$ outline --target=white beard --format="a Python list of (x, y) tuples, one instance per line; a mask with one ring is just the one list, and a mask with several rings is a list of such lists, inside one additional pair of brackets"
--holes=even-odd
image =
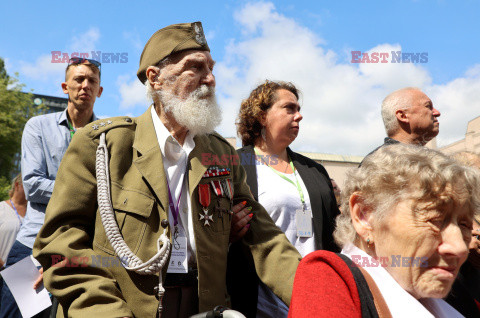
[(192, 136), (207, 134), (213, 132), (215, 128), (221, 123), (222, 117), (222, 112), (217, 102), (215, 94), (215, 88), (203, 85), (194, 91), (184, 100), (178, 98), (177, 96), (165, 91), (161, 90), (155, 92), (164, 107), (164, 111), (169, 114), (172, 115), (178, 124), (188, 129)]

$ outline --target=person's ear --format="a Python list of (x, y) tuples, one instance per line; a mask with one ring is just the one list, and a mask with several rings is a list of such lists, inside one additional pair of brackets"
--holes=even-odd
[(365, 205), (364, 201), (360, 193), (354, 192), (350, 197), (349, 202), (350, 212), (353, 225), (358, 235), (365, 241), (370, 238), (373, 228), (371, 224), (372, 220), (371, 209)]
[(159, 79), (160, 71), (161, 70), (157, 67), (153, 66), (149, 66), (146, 71), (147, 83), (146, 81), (145, 85), (152, 85), (152, 86), (154, 90), (158, 90), (161, 88), (162, 84)]
[(69, 93), (68, 89), (67, 84), (66, 82), (62, 82), (61, 85), (62, 89), (65, 94), (68, 94)]
[(395, 115), (398, 121), (404, 123), (408, 123), (409, 120), (407, 114), (407, 108), (402, 108), (404, 109), (400, 109), (396, 110)]
[(100, 97), (103, 91), (103, 87), (101, 85), (99, 88), (99, 93), (98, 91), (97, 97)]

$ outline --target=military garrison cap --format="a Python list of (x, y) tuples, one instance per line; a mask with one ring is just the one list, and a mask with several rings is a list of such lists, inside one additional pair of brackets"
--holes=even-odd
[(146, 71), (149, 66), (156, 65), (165, 58), (174, 53), (190, 49), (210, 51), (205, 38), (201, 22), (174, 24), (161, 29), (153, 34), (146, 44), (140, 58), (140, 64), (137, 72), (137, 76), (144, 85), (146, 81)]

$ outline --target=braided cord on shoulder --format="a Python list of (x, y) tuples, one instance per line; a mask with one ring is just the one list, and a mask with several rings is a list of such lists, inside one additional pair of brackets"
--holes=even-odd
[[(107, 238), (118, 256), (123, 266), (127, 269), (143, 275), (148, 275), (158, 273), (160, 282), (158, 292), (161, 299), (163, 297), (164, 289), (162, 285), (162, 269), (165, 265), (170, 254), (171, 248), (171, 244), (166, 234), (166, 228), (157, 241), (157, 252), (151, 259), (144, 263), (133, 253), (124, 240), (120, 232), (113, 209), (110, 196), (110, 181), (108, 165), (108, 151), (105, 139), (105, 132), (100, 135), (100, 142), (96, 154), (96, 164), (97, 196), (101, 220), (104, 227)], [(161, 311), (161, 301), (159, 310)]]

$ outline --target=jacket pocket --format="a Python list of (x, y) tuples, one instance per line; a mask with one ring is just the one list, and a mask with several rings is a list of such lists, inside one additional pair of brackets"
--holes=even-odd
[[(111, 182), (111, 200), (117, 224), (121, 234), (125, 242), (132, 252), (136, 254), (142, 241), (147, 225), (147, 220), (151, 214), (155, 203), (154, 199), (146, 194), (134, 189), (130, 189), (115, 182)], [(96, 242), (96, 245), (106, 252), (114, 254), (113, 248), (105, 235), (102, 240), (101, 236)], [(100, 215), (97, 216), (97, 227), (102, 226)]]

